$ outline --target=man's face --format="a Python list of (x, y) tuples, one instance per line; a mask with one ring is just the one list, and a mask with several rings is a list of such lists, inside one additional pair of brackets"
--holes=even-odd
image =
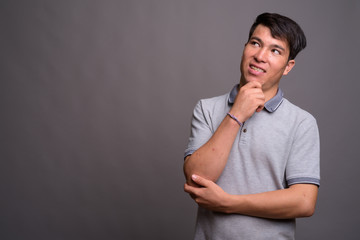
[(274, 38), (271, 35), (270, 29), (262, 25), (258, 25), (255, 30), (248, 43), (246, 44), (244, 49), (240, 67), (241, 73), (241, 77), (240, 81), (241, 85), (245, 84), (252, 81), (257, 81), (262, 84), (262, 88), (265, 94), (275, 95), (278, 87), (279, 82), (282, 76), (287, 74), (291, 70), (296, 61), (292, 60), (288, 61), (289, 53), (289, 48), (286, 40), (282, 40)]

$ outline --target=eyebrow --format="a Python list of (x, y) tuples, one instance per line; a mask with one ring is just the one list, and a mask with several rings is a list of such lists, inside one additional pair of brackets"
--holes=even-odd
[[(275, 44), (273, 44), (269, 46), (276, 48), (277, 48), (285, 52), (285, 48), (282, 47), (282, 46)], [(250, 40), (256, 40), (260, 42), (262, 45), (263, 43), (263, 42), (260, 38), (253, 36), (255, 37), (251, 37)]]

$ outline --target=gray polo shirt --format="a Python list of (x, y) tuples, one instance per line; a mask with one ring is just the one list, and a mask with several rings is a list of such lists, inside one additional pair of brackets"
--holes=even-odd
[[(276, 96), (266, 102), (264, 110), (255, 114), (244, 123), (237, 135), (233, 145), (225, 168), (218, 180), (217, 184), (230, 194), (250, 194), (283, 189), (293, 184), (302, 183), (320, 185), (319, 135), (316, 121), (312, 115), (289, 102), (284, 96), (280, 88)], [(295, 219), (283, 220), (274, 220), (245, 216), (238, 214), (227, 214), (215, 213), (199, 207), (196, 228), (195, 239), (253, 239), (294, 239), (295, 231)], [(230, 93), (217, 97), (200, 100), (194, 109), (190, 136), (188, 145), (185, 151), (185, 156), (190, 155), (209, 140), (224, 118), (231, 107), (237, 94), (237, 86), (235, 86)]]

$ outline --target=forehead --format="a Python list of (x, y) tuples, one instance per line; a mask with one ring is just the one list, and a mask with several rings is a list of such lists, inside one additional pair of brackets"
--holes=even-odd
[(280, 46), (286, 50), (287, 51), (289, 51), (289, 45), (286, 39), (284, 39), (277, 37), (272, 36), (271, 31), (268, 27), (265, 26), (260, 24), (255, 29), (250, 39), (252, 39), (256, 38), (262, 41), (264, 44), (269, 45), (276, 45)]

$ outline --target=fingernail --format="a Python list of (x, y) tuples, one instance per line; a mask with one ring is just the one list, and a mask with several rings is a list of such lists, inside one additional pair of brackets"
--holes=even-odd
[(197, 175), (193, 174), (192, 177), (193, 180), (195, 180), (199, 177)]

